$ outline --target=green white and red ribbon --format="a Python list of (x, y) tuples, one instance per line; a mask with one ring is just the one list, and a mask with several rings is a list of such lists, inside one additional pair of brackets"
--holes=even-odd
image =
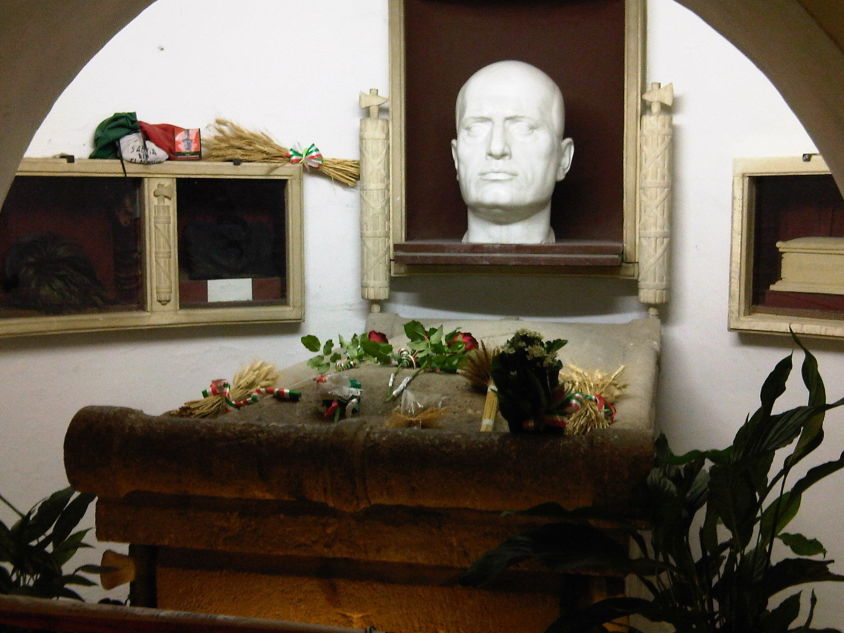
[(258, 402), (260, 395), (272, 395), (275, 399), (280, 400), (298, 401), (301, 395), (300, 391), (274, 387), (260, 387), (255, 389), (246, 397), (236, 401), (231, 398), (231, 384), (222, 378), (212, 381), (208, 389), (202, 391), (203, 397), (218, 396), (222, 396), (230, 409), (238, 409), (244, 406)]
[(578, 392), (572, 392), (567, 395), (567, 401), (566, 405), (572, 412), (584, 407), (587, 401), (594, 402), (605, 419), (611, 422), (615, 420), (616, 408), (612, 403), (607, 400), (600, 394), (589, 395)]
[(306, 167), (319, 168), (323, 164), (325, 159), (316, 145), (312, 143), (305, 150), (301, 150), (300, 146), (298, 145), (288, 150), (288, 157), (291, 164), (296, 164), (303, 163)]
[(415, 355), (409, 349), (405, 348), (401, 348), (399, 351), (399, 357), (397, 362), (398, 366), (403, 367), (410, 367), (417, 368), (417, 360)]

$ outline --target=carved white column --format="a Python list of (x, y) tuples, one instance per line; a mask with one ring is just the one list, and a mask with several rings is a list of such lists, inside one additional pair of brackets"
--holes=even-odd
[(369, 94), (360, 94), (360, 107), (368, 109), (368, 116), (360, 121), (360, 175), (361, 214), (362, 272), (361, 292), (363, 298), (372, 301), (386, 300), (389, 295), (390, 272), (389, 207), (389, 163), (388, 120), (379, 117), (379, 107), (386, 102), (386, 98), (378, 95), (377, 89), (371, 89)]
[(639, 233), (639, 298), (642, 303), (650, 305), (665, 304), (668, 300), (669, 278), (670, 218), (672, 173), (671, 152), (673, 130), (671, 113), (663, 110), (663, 106), (671, 106), (673, 102), (673, 88), (671, 84), (664, 85), (653, 83), (650, 90), (642, 96), (650, 108), (643, 114), (641, 124), (641, 140)]
[[(172, 179), (148, 179), (148, 186), (152, 192), (153, 201), (152, 208), (152, 228), (151, 243), (148, 252), (152, 258), (151, 281), (152, 299), (162, 308), (176, 309), (175, 290), (177, 263), (175, 257), (176, 232), (174, 207), (175, 201), (175, 185)], [(157, 306), (151, 306), (154, 310)]]

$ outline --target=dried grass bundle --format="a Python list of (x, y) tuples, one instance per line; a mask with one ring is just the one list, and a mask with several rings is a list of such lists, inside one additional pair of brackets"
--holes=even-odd
[(257, 361), (244, 368), (235, 375), (232, 381), (228, 398), (223, 394), (211, 394), (199, 400), (187, 402), (177, 410), (169, 412), (170, 415), (198, 418), (216, 417), (226, 412), (229, 408), (228, 400), (236, 402), (246, 398), (259, 388), (274, 387), (279, 377), (279, 370), (273, 365), (263, 361)]
[(498, 394), (491, 375), (492, 358), (499, 353), (499, 347), (488, 348), (484, 341), (480, 341), (478, 348), (467, 353), (457, 372), (465, 377), (470, 383), (473, 388), (486, 394), (481, 424), (481, 431), (492, 431), (498, 410)]
[[(203, 140), (203, 159), (213, 161), (225, 161), (240, 160), (246, 162), (265, 162), (290, 164), (290, 149), (277, 144), (267, 133), (248, 130), (226, 119), (216, 119), (212, 130), (213, 136)], [(359, 160), (324, 158), (324, 162), (316, 170), (349, 187), (354, 187), (360, 176)]]
[(430, 407), (420, 411), (417, 415), (409, 416), (403, 414), (397, 411), (393, 412), (391, 416), (384, 425), (388, 428), (420, 428), (424, 429), (433, 428), (439, 428), (441, 419), (447, 411), (447, 407)]
[(581, 407), (567, 416), (566, 434), (574, 435), (585, 434), (595, 429), (610, 426), (613, 422), (615, 417), (607, 417), (605, 410), (599, 403), (599, 398), (609, 403), (614, 403), (627, 385), (619, 383), (617, 379), (626, 367), (621, 366), (612, 374), (599, 370), (587, 371), (568, 363), (560, 374), (560, 379), (565, 388), (566, 393), (587, 396), (578, 399)]

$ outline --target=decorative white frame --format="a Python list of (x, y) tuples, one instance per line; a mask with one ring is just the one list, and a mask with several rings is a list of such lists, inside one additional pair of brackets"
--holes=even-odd
[(733, 196), (728, 328), (733, 331), (787, 334), (791, 331), (804, 336), (835, 338), (844, 338), (844, 320), (773, 314), (754, 309), (751, 304), (755, 225), (755, 178), (769, 176), (829, 174), (829, 170), (823, 159), (815, 154), (801, 157), (735, 159), (733, 171)]
[[(73, 331), (115, 330), (175, 326), (269, 322), (302, 321), (304, 314), (302, 167), (265, 163), (246, 163), (240, 164), (209, 162), (169, 161), (154, 165), (124, 164), (127, 176), (142, 178), (143, 231), (142, 252), (145, 287), (145, 308), (134, 311), (11, 318), (0, 318), (0, 336), (54, 333)], [(178, 205), (175, 193), (177, 178), (199, 178), (254, 179), (280, 179), (286, 181), (284, 206), (286, 239), (286, 303), (281, 305), (241, 306), (180, 309), (178, 289), (178, 243), (176, 232)], [(78, 160), (72, 163), (62, 159), (26, 159), (21, 164), (17, 174), (28, 176), (121, 177), (125, 174), (119, 160)]]
[[(621, 266), (598, 270), (588, 267), (579, 270), (575, 267), (567, 268), (566, 274), (584, 274), (630, 278), (638, 277), (640, 129), (640, 118), (642, 111), (642, 95), (644, 88), (645, 32), (646, 0), (625, 0), (625, 28), (624, 129), (623, 150), (624, 154), (623, 211), (623, 262)], [(406, 241), (405, 202), (405, 69), (404, 0), (389, 0), (390, 61), (390, 210), (390, 261), (394, 260), (394, 244)], [(403, 275), (412, 272), (407, 266), (392, 263), (392, 275)], [(424, 272), (455, 272), (452, 270), (438, 271), (436, 266), (426, 266)], [(488, 269), (482, 272), (493, 272)]]

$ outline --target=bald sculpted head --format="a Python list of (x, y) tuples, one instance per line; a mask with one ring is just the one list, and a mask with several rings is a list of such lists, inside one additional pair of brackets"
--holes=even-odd
[(508, 60), (494, 63), (480, 69), (469, 78), (459, 92), (456, 104), (456, 137), (452, 142), (452, 153), (463, 199), (468, 208), (469, 228), (464, 242), (539, 243), (555, 240), (550, 225), (550, 201), (556, 183), (564, 178), (571, 164), (574, 143), (563, 136), (565, 111), (562, 93), (553, 80), (541, 70), (524, 62)]

